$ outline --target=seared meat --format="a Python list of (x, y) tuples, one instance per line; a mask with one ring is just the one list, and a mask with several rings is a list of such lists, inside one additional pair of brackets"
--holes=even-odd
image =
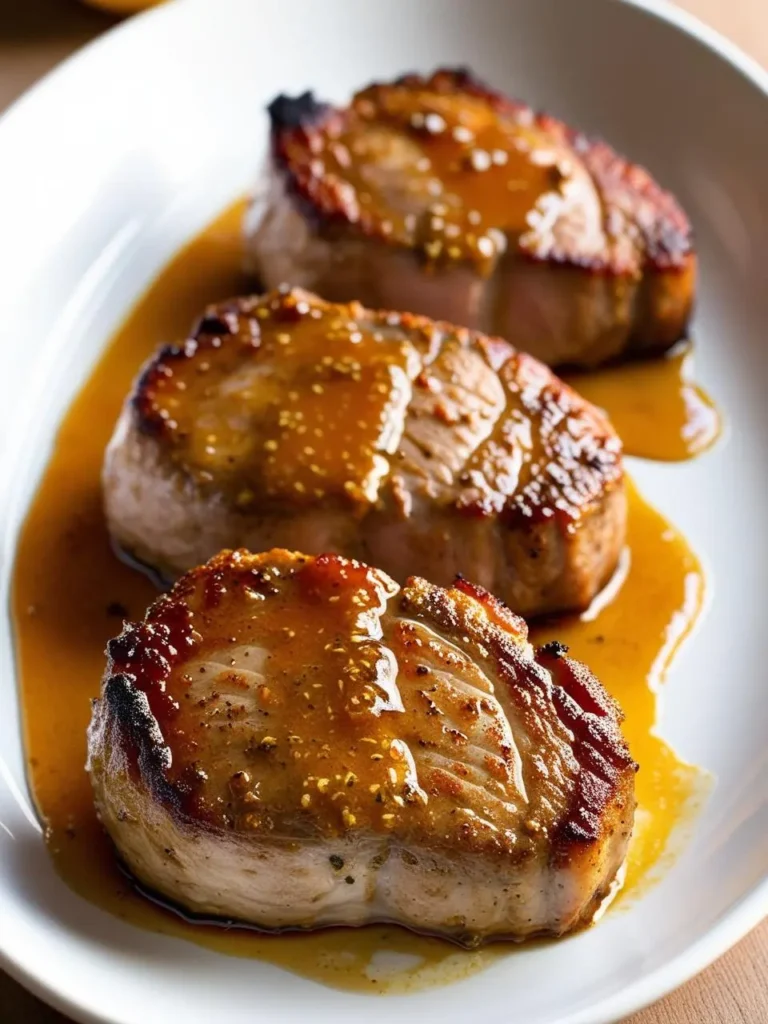
[(401, 581), (414, 572), (446, 585), (460, 572), (494, 592), (522, 615), (585, 607), (614, 570), (624, 539), (626, 512), (620, 442), (606, 419), (537, 361), (501, 341), (411, 315), (371, 312), (356, 304), (336, 307), (302, 291), (279, 291), (210, 308), (186, 344), (164, 350), (145, 368), (108, 449), (104, 473), (106, 511), (113, 538), (122, 549), (171, 578), (227, 547), (268, 548), (279, 545), (315, 553), (332, 550), (376, 564)]
[(283, 282), (306, 287), (336, 301), (358, 300), (373, 307), (406, 309), (502, 336), (550, 365), (593, 365), (624, 355), (669, 348), (685, 331), (694, 292), (695, 264), (689, 223), (676, 201), (641, 168), (627, 162), (608, 147), (483, 86), (464, 71), (439, 70), (426, 80), (415, 74), (362, 90), (345, 110), (317, 102), (311, 94), (277, 98), (270, 107), (272, 147), (265, 178), (260, 184), (247, 220), (251, 265), (268, 288)]
[(219, 916), (271, 928), (309, 928), (391, 921), (472, 945), (486, 939), (558, 935), (590, 921), (623, 863), (633, 823), (635, 767), (619, 731), (620, 711), (585, 666), (570, 661), (557, 643), (534, 653), (524, 623), (483, 590), (460, 580), (448, 591), (414, 577), (401, 589), (382, 572), (335, 555), (310, 557), (277, 550), (263, 555), (227, 551), (190, 573), (109, 645), (107, 670), (89, 731), (89, 766), (99, 815), (127, 866), (143, 884), (194, 914)]

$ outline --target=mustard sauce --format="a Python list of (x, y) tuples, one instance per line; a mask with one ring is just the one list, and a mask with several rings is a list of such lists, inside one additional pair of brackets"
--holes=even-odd
[(693, 381), (693, 348), (690, 341), (685, 341), (665, 355), (566, 376), (567, 381), (588, 400), (605, 410), (623, 440), (625, 454), (661, 461), (683, 461), (704, 452), (715, 443), (722, 431), (722, 418), (715, 404), (702, 388)]

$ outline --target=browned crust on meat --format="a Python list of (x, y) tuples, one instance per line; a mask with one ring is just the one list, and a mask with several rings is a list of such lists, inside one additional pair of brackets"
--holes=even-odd
[[(130, 772), (134, 773), (156, 802), (162, 805), (180, 825), (191, 820), (216, 824), (217, 818), (198, 799), (200, 778), (194, 761), (190, 762), (179, 778), (171, 779), (174, 720), (178, 709), (175, 697), (165, 689), (176, 665), (187, 660), (200, 642), (191, 628), (189, 598), (194, 592), (200, 595), (201, 611), (216, 606), (226, 588), (246, 583), (250, 589), (268, 594), (270, 585), (262, 576), (262, 568), (278, 565), (287, 573), (297, 570), (309, 561), (305, 556), (281, 550), (257, 556), (245, 551), (223, 551), (204, 565), (191, 570), (178, 580), (171, 590), (153, 602), (141, 623), (125, 623), (120, 635), (109, 641), (101, 697), (94, 702), (93, 731), (96, 724), (110, 731), (110, 747), (125, 754)], [(319, 557), (314, 562), (324, 559), (354, 566), (354, 561), (332, 555)]]
[(568, 658), (564, 646), (551, 643), (538, 649), (536, 654), (538, 663), (550, 672), (554, 684), (552, 696), (560, 718), (574, 733), (574, 751), (582, 767), (569, 812), (561, 821), (555, 835), (554, 848), (556, 858), (565, 859), (576, 849), (601, 838), (609, 824), (613, 825), (607, 812), (610, 808), (626, 821), (627, 830), (631, 829), (634, 809), (631, 791), (631, 777), (639, 768), (632, 759), (620, 730), (624, 715), (618, 704), (609, 695), (584, 664)]
[[(524, 654), (527, 625), (486, 590), (460, 578), (450, 590), (434, 586), (421, 579), (412, 577), (392, 599), (402, 612), (432, 628), (471, 657), (486, 662), (500, 685), (506, 683), (508, 695), (524, 722), (554, 714), (573, 735), (572, 750), (580, 766), (569, 809), (550, 834), (552, 863), (562, 863), (575, 856), (582, 856), (616, 830), (618, 817), (625, 816), (627, 833), (631, 829), (633, 776), (636, 768), (621, 733), (622, 712), (587, 667), (566, 657), (564, 646), (553, 642), (536, 651), (534, 661)], [(199, 799), (202, 765), (183, 753), (180, 773), (172, 772), (173, 756), (187, 742), (184, 733), (175, 734), (176, 694), (166, 688), (176, 667), (189, 661), (201, 641), (194, 633), (189, 601), (193, 594), (198, 615), (215, 607), (230, 588), (246, 585), (268, 597), (273, 586), (268, 571), (277, 567), (283, 577), (308, 568), (344, 587), (354, 575), (370, 571), (361, 563), (335, 555), (307, 556), (279, 550), (261, 554), (225, 551), (180, 579), (170, 592), (154, 601), (141, 623), (126, 623), (121, 634), (109, 643), (101, 698), (95, 702), (90, 737), (91, 752), (99, 744), (118, 754), (136, 780), (181, 825), (220, 826), (220, 812)], [(508, 856), (516, 854), (496, 837), (467, 834), (456, 837), (486, 852), (497, 848)], [(104, 744), (104, 729), (110, 737)]]
[[(265, 295), (236, 298), (208, 307), (183, 344), (166, 346), (143, 368), (130, 399), (137, 429), (170, 446), (184, 443), (184, 436), (162, 402), (162, 390), (185, 363), (259, 357), (263, 327), (269, 323), (291, 325), (312, 309), (336, 310), (340, 319), (369, 322), (373, 327), (398, 328), (422, 353), (424, 369), (414, 382), (415, 389), (427, 387), (429, 366), (447, 340), (479, 352), (519, 401), (520, 408), (541, 426), (535, 441), (540, 445), (539, 470), (511, 495), (498, 494), (490, 467), (484, 476), (483, 465), (459, 475), (453, 510), (463, 517), (497, 517), (508, 525), (555, 520), (565, 525), (583, 521), (608, 493), (622, 485), (623, 471), (621, 442), (606, 417), (539, 361), (516, 350), (504, 340), (416, 314), (366, 310), (359, 303), (333, 304), (301, 289), (279, 289)], [(432, 415), (440, 419), (441, 405), (437, 395)], [(568, 431), (561, 428), (564, 420), (570, 424)], [(199, 478), (194, 481), (197, 486), (207, 486)], [(186, 471), (182, 459), (178, 468)]]
[[(269, 105), (271, 149), (274, 161), (284, 174), (287, 191), (300, 205), (304, 215), (320, 224), (326, 221), (341, 227), (351, 225), (350, 208), (342, 188), (324, 175), (315, 173), (311, 165), (301, 165), (289, 158), (286, 145), (291, 138), (305, 143), (310, 152), (333, 125), (341, 127), (345, 119), (344, 112), (316, 100), (313, 93), (309, 91), (296, 98), (280, 94)], [(378, 219), (363, 213), (355, 222), (355, 229), (364, 236), (384, 239)]]
[(527, 638), (527, 625), (524, 619), (515, 613), (502, 601), (486, 589), (459, 575), (454, 579), (453, 588), (467, 595), (482, 605), (488, 617), (489, 621), (503, 630)]
[[(431, 586), (416, 578), (408, 581), (399, 598), (403, 609), (458, 640), (460, 646), (470, 649), (478, 644), (487, 649), (498, 679), (508, 684), (508, 693), (523, 718), (544, 702), (552, 702), (561, 720), (574, 734), (572, 750), (581, 768), (568, 810), (558, 823), (552, 835), (552, 862), (562, 862), (596, 844), (616, 829), (616, 816), (625, 813), (627, 830), (631, 829), (633, 817), (633, 776), (637, 768), (619, 728), (624, 714), (587, 667), (566, 657), (567, 647), (556, 642), (537, 649), (534, 661), (525, 659), (505, 624), (507, 613), (502, 602), (477, 586), (459, 578), (451, 590)], [(486, 608), (488, 618), (475, 615), (466, 597)]]
[[(605, 142), (565, 129), (576, 153), (581, 157), (598, 186), (605, 205), (624, 212), (639, 231), (642, 239), (646, 267), (656, 271), (687, 270), (694, 258), (692, 251), (692, 229), (688, 218), (671, 193), (663, 189), (644, 167), (631, 163), (618, 154)], [(612, 272), (621, 273), (626, 269), (618, 263), (609, 268)], [(552, 120), (541, 115), (538, 122), (549, 125)]]
[[(169, 751), (157, 726), (157, 721), (148, 704), (144, 690), (137, 687), (137, 677), (133, 674), (120, 673), (110, 657), (110, 666), (104, 681), (101, 698), (94, 705), (101, 704), (100, 712), (108, 723), (111, 734), (111, 745), (124, 752), (154, 800), (174, 810), (180, 810), (181, 804), (180, 793), (166, 779), (166, 770), (170, 762)], [(126, 626), (123, 636), (134, 627)]]
[[(319, 221), (328, 221), (344, 226), (351, 226), (350, 209), (345, 190), (322, 174), (315, 174), (312, 167), (290, 160), (286, 143), (292, 138), (303, 141), (310, 151), (318, 147), (331, 126), (343, 125), (349, 116), (349, 109), (337, 108), (317, 100), (311, 90), (295, 98), (280, 94), (267, 108), (270, 119), (272, 153), (277, 165), (284, 173), (288, 191), (302, 203), (303, 213), (312, 215)], [(418, 89), (427, 87), (443, 94), (468, 94), (487, 101), (492, 108), (500, 113), (516, 114), (529, 108), (489, 88), (467, 68), (440, 68), (426, 78), (417, 73), (404, 74), (391, 83), (373, 83), (360, 92), (379, 93), (398, 85)], [(354, 223), (355, 230), (365, 236), (391, 243), (391, 236), (381, 229), (381, 219), (371, 212), (362, 210)]]
[(248, 315), (250, 306), (256, 301), (248, 296), (209, 307), (193, 326), (189, 337), (181, 344), (169, 344), (161, 347), (142, 369), (134, 385), (130, 400), (134, 410), (136, 426), (144, 433), (160, 437), (172, 435), (174, 427), (172, 418), (163, 414), (158, 404), (158, 384), (162, 379), (172, 376), (174, 364), (190, 360), (207, 351), (212, 352), (222, 347), (226, 338), (229, 345), (233, 343), (258, 350), (260, 339), (258, 319)]
[(169, 781), (168, 772), (172, 760), (167, 730), (174, 717), (174, 702), (163, 690), (180, 653), (190, 641), (189, 631), (182, 624), (186, 609), (180, 593), (175, 589), (168, 595), (164, 595), (151, 605), (143, 622), (125, 624), (121, 634), (108, 643), (107, 662), (100, 699), (94, 702), (94, 722), (109, 731), (109, 748), (123, 753), (129, 771), (146, 789), (154, 801), (166, 808), (176, 820), (184, 820), (193, 812), (194, 778), (192, 772), (182, 784)]
[[(501, 515), (502, 520), (510, 524), (522, 521), (535, 522), (551, 517), (562, 521), (577, 521), (583, 512), (593, 509), (597, 500), (619, 484), (623, 478), (621, 444), (611, 425), (602, 412), (588, 403), (572, 388), (547, 369), (541, 388), (534, 395), (525, 383), (540, 376), (543, 364), (524, 353), (515, 353), (499, 370), (519, 387), (522, 407), (530, 416), (540, 418), (541, 430), (538, 439), (542, 447), (538, 460), (542, 469), (505, 502)], [(456, 502), (458, 510), (468, 515), (492, 515), (495, 507), (495, 500), (479, 496), (469, 483)], [(567, 432), (560, 429), (563, 419), (579, 424), (580, 429)]]
[[(522, 102), (516, 101), (489, 87), (465, 68), (439, 68), (427, 77), (414, 73), (402, 76), (391, 83), (373, 83), (361, 92), (375, 96), (402, 85), (415, 90), (427, 89), (446, 95), (471, 96), (485, 101), (493, 111), (539, 127), (568, 146), (587, 169), (596, 184), (606, 211), (606, 233), (609, 238), (631, 225), (640, 238), (642, 266), (649, 272), (691, 274), (695, 266), (690, 221), (671, 193), (663, 189), (645, 169), (624, 159), (602, 140), (591, 138), (546, 114), (538, 114)], [(338, 182), (313, 168), (313, 161), (299, 162), (290, 158), (290, 141), (302, 141), (310, 152), (320, 149), (330, 128), (346, 124), (351, 112), (316, 100), (309, 91), (296, 98), (279, 95), (269, 106), (272, 152), (276, 167), (282, 174), (287, 190), (300, 204), (304, 215), (329, 228), (353, 230), (356, 234), (392, 245), (393, 239), (374, 210), (360, 209), (353, 219), (348, 191)], [(636, 258), (622, 245), (589, 260), (556, 247), (534, 253), (521, 248), (520, 255), (528, 260), (613, 276), (634, 275), (637, 271)]]

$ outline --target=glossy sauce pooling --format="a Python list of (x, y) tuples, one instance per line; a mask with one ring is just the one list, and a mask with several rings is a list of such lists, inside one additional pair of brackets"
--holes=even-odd
[(654, 732), (658, 694), (671, 661), (700, 614), (706, 585), (699, 561), (673, 526), (645, 502), (630, 481), (627, 547), (614, 579), (584, 615), (540, 625), (531, 631), (531, 640), (538, 644), (556, 638), (567, 645), (571, 656), (584, 661), (620, 704), (626, 716), (622, 729), (634, 759), (641, 765), (635, 781), (638, 809), (624, 892), (630, 894), (640, 880), (652, 874), (675, 829), (685, 818), (686, 805), (692, 806), (701, 798), (709, 777), (698, 768), (682, 763), (670, 746)]
[[(329, 984), (366, 991), (400, 991), (456, 980), (511, 952), (504, 945), (469, 953), (440, 941), (413, 936), (396, 928), (372, 927), (353, 932), (339, 930), (303, 936), (265, 936), (189, 923), (138, 895), (119, 869), (95, 818), (90, 784), (84, 770), (90, 701), (98, 694), (107, 641), (119, 632), (122, 619), (140, 619), (157, 594), (148, 580), (113, 557), (101, 512), (100, 477), (102, 456), (124, 397), (140, 364), (158, 344), (184, 334), (204, 303), (247, 290), (239, 275), (239, 231), (242, 208), (239, 204), (209, 228), (164, 270), (114, 339), (63, 422), (52, 457), (22, 533), (15, 572), (13, 598), (17, 654), (31, 786), (47, 828), (47, 841), (60, 873), (77, 892), (124, 920), (231, 954), (265, 959)], [(532, 637), (538, 643), (554, 635), (570, 644), (572, 655), (587, 662), (626, 709), (625, 736), (642, 767), (636, 779), (640, 808), (629, 864), (628, 895), (652, 873), (701, 777), (655, 735), (656, 695), (672, 656), (698, 616), (704, 586), (700, 566), (682, 538), (634, 492), (630, 494), (630, 558), (625, 578), (612, 602), (589, 621), (560, 622)], [(410, 956), (408, 967), (387, 964), (387, 951)], [(51, 651), (57, 652), (52, 673)]]
[(374, 85), (355, 95), (348, 113), (329, 116), (322, 134), (289, 133), (284, 150), (290, 162), (305, 166), (307, 178), (323, 180), (343, 205), (347, 219), (402, 244), (418, 247), (430, 263), (470, 259), (488, 273), (511, 239), (526, 247), (526, 232), (535, 251), (536, 232), (552, 218), (553, 211), (578, 199), (584, 203), (581, 244), (591, 241), (596, 249), (602, 242), (601, 208), (588, 175), (572, 152), (536, 124), (529, 108), (485, 96), (482, 91), (458, 93), (450, 75), (437, 75), (427, 82)]
[(645, 359), (592, 372), (575, 373), (565, 376), (569, 383), (587, 399), (605, 410), (619, 434), (627, 454), (662, 461), (682, 461), (702, 453), (714, 444), (722, 431), (722, 419), (716, 406), (703, 389), (692, 381), (693, 363), (693, 345), (686, 341), (667, 354), (653, 359)]
[(297, 292), (281, 291), (211, 309), (184, 345), (167, 349), (144, 378), (139, 410), (143, 428), (163, 435), (181, 466), (201, 484), (215, 480), (217, 487), (235, 491), (230, 496), (239, 507), (248, 508), (256, 495), (301, 504), (337, 497), (356, 503), (375, 502), (380, 480), (389, 472), (387, 456), (396, 447), (401, 435), (391, 424), (401, 425), (412, 379), (421, 365), (415, 349), (404, 335), (386, 323), (364, 323), (352, 317), (357, 307), (333, 307)]

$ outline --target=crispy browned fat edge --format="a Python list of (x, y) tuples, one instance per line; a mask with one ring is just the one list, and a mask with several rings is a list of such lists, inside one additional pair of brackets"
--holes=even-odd
[[(582, 769), (568, 810), (556, 827), (551, 857), (553, 864), (565, 863), (575, 858), (587, 858), (605, 836), (622, 828), (631, 831), (634, 811), (633, 777), (639, 767), (632, 758), (620, 728), (625, 714), (585, 664), (567, 658), (567, 647), (556, 641), (535, 650), (535, 660), (527, 666), (536, 683), (549, 695), (560, 718), (574, 735), (573, 752)], [(527, 624), (501, 601), (483, 588), (458, 576), (452, 589), (482, 605), (487, 615), (487, 627), (478, 629), (475, 623), (466, 618), (460, 623), (462, 629), (489, 651), (500, 680), (507, 683), (510, 698), (514, 703), (520, 681), (515, 671), (518, 653), (510, 634), (522, 628), (527, 637)], [(419, 617), (424, 617), (424, 610), (432, 623), (445, 630), (455, 630), (459, 624), (445, 588), (432, 588), (427, 609), (419, 609), (408, 597), (409, 587), (420, 581), (411, 579), (396, 598), (403, 608)]]

